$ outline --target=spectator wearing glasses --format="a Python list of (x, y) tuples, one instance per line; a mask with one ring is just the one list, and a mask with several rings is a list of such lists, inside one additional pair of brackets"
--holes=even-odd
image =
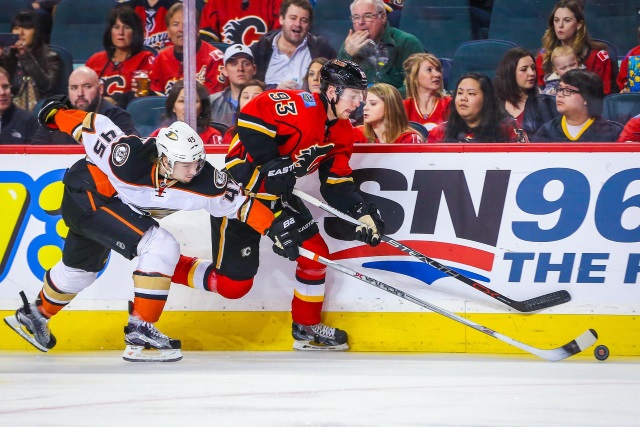
[(383, 0), (354, 0), (351, 5), (351, 19), (353, 23), (353, 30), (350, 30), (338, 53), (338, 59), (348, 59), (354, 61), (365, 71), (369, 84), (381, 82), (390, 84), (399, 89), (404, 96), (405, 92), (403, 63), (411, 54), (424, 52), (421, 42), (414, 36), (389, 25)]
[(532, 142), (616, 142), (622, 130), (622, 125), (605, 119), (601, 116), (603, 105), (603, 82), (597, 74), (585, 70), (573, 69), (563, 75), (557, 88), (556, 99), (557, 110), (562, 115), (544, 124), (532, 137)]

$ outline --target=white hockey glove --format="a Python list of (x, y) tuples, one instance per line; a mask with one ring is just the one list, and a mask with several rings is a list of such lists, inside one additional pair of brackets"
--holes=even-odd
[(368, 244), (373, 247), (378, 245), (384, 232), (385, 225), (377, 208), (374, 203), (359, 203), (349, 209), (349, 215), (364, 224), (355, 228), (355, 233), (354, 240), (358, 240)]

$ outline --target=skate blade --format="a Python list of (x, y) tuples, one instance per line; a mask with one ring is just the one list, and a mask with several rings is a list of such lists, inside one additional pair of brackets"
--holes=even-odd
[(320, 343), (316, 343), (312, 341), (294, 340), (293, 349), (301, 351), (344, 351), (349, 349), (349, 345), (347, 343), (336, 345), (329, 345)]
[(181, 360), (183, 356), (180, 349), (165, 349), (161, 350), (157, 349), (146, 349), (142, 346), (127, 345), (122, 355), (124, 360), (130, 362), (175, 362)]
[(15, 315), (4, 318), (4, 322), (19, 335), (37, 349), (43, 352), (48, 352), (48, 348), (43, 346), (35, 340), (35, 339), (20, 323), (17, 319)]

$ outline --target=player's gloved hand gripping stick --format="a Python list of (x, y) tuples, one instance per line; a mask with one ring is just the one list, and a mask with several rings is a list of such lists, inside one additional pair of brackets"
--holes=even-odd
[[(394, 239), (382, 234), (381, 240), (448, 275), (476, 289), (518, 311), (523, 312), (531, 312), (547, 308), (567, 302), (571, 300), (571, 296), (566, 290), (562, 290), (536, 297), (523, 301), (516, 301), (505, 296), (447, 267)], [(293, 194), (315, 206), (337, 217), (357, 226), (361, 227), (366, 225), (351, 216), (340, 211), (326, 204), (314, 197), (305, 193), (294, 187)]]

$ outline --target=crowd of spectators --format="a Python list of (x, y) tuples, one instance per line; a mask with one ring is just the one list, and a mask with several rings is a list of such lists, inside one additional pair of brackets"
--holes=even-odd
[[(640, 118), (632, 118), (627, 125), (603, 118), (603, 98), (616, 92), (637, 92), (635, 68), (640, 65), (640, 46), (631, 50), (621, 62), (617, 75), (617, 58), (611, 58), (606, 44), (589, 37), (582, 0), (559, 0), (550, 12), (546, 28), (540, 28), (540, 49), (535, 53), (519, 46), (508, 51), (496, 67), (495, 80), (476, 72), (465, 73), (446, 90), (442, 60), (425, 50), (418, 37), (397, 28), (398, 17), (402, 12), (404, 0), (352, 0), (349, 19), (353, 23), (339, 49), (334, 49), (326, 38), (313, 33), (315, 0), (281, 0), (245, 1), (208, 0), (198, 2), (202, 13), (197, 13), (196, 32), (197, 130), (206, 143), (231, 143), (239, 110), (254, 96), (268, 89), (291, 89), (319, 92), (321, 65), (334, 58), (352, 60), (364, 70), (370, 85), (367, 98), (351, 116), (354, 127), (354, 142), (368, 143), (479, 142), (595, 142), (640, 141)], [(16, 37), (4, 45), (0, 54), (0, 144), (62, 144), (73, 143), (36, 126), (37, 102), (65, 88), (74, 107), (107, 115), (127, 132), (138, 134), (126, 106), (140, 96), (162, 96), (167, 101), (164, 115), (159, 111), (158, 123), (184, 118), (184, 6), (180, 0), (114, 0), (114, 9), (106, 17), (102, 43), (105, 50), (96, 52), (67, 78), (61, 75), (61, 58), (48, 44), (56, 5), (66, 0), (28, 2), (33, 9), (21, 12), (12, 18), (11, 31)], [(493, 1), (469, 1), (473, 32), (475, 38), (487, 37)]]

